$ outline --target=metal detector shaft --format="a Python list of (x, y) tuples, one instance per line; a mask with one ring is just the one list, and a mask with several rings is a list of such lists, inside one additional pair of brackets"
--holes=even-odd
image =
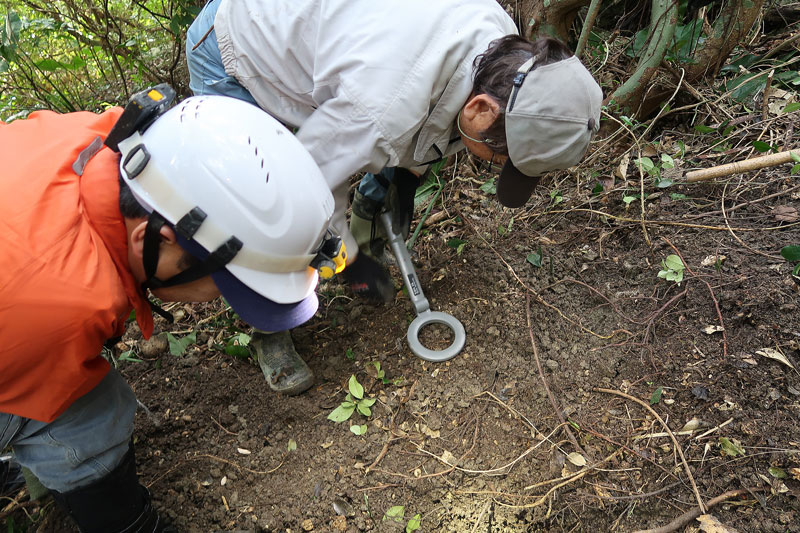
[[(417, 317), (409, 326), (407, 337), (410, 349), (422, 359), (435, 362), (445, 361), (454, 357), (464, 348), (466, 337), (464, 327), (455, 317), (446, 313), (430, 310), (430, 305), (424, 294), (404, 241), (401, 235), (395, 234), (392, 230), (391, 214), (385, 211), (380, 217), (394, 254), (402, 274), (410, 299), (414, 305)], [(418, 338), (420, 331), (424, 326), (437, 323), (447, 326), (453, 333), (454, 339), (450, 346), (442, 350), (431, 350), (422, 345)]]

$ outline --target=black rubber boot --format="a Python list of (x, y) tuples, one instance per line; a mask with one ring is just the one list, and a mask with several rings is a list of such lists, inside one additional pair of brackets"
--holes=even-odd
[(9, 496), (15, 493), (25, 485), (25, 481), (22, 475), (21, 468), (17, 463), (13, 462), (10, 457), (4, 457), (0, 459), (0, 497)]
[(384, 229), (377, 218), (383, 206), (383, 202), (379, 202), (366, 197), (356, 190), (354, 194), (349, 228), (358, 246), (360, 252), (369, 255), (379, 262), (383, 262), (385, 255), (385, 249), (388, 242)]
[(397, 292), (387, 270), (371, 257), (365, 254), (360, 254), (353, 262), (345, 268), (341, 274), (351, 290), (357, 295), (374, 301), (387, 303), (393, 301)]
[(51, 491), (57, 504), (63, 508), (74, 519), (82, 533), (178, 533), (175, 529), (164, 521), (152, 506), (149, 493), (146, 488), (139, 484), (136, 473), (134, 452), (132, 444), (120, 464), (105, 477), (87, 486), (63, 493)]

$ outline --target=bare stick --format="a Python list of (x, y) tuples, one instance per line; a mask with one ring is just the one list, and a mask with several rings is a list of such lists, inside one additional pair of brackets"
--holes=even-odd
[(649, 411), (663, 426), (669, 434), (678, 453), (681, 459), (690, 482), (695, 496), (698, 502), (699, 508), (704, 514), (707, 510), (697, 487), (695, 481), (680, 445), (669, 427), (656, 411), (646, 403), (639, 399), (617, 390), (600, 388), (594, 388), (595, 391), (620, 396), (637, 403)]
[[(633, 533), (670, 533), (679, 529), (706, 512), (697, 507), (695, 507), (664, 526), (656, 528), (644, 530), (638, 530)], [(720, 503), (739, 496), (745, 495), (751, 492), (747, 489), (739, 489), (726, 492), (710, 500), (707, 505), (708, 509)]]
[(762, 120), (767, 120), (769, 116), (769, 108), (768, 104), (769, 98), (769, 94), (774, 75), (774, 68), (768, 73), (766, 84), (762, 94), (763, 94), (762, 101)]
[(588, 455), (579, 444), (570, 429), (564, 418), (559, 405), (550, 389), (544, 373), (539, 359), (537, 346), (534, 338), (533, 333), (530, 315), (530, 295), (526, 292), (526, 316), (530, 339), (532, 344), (534, 357), (540, 377), (552, 406), (559, 421), (564, 427), (566, 434), (573, 446), (585, 456)]
[(793, 153), (796, 157), (797, 154), (791, 151), (785, 151), (726, 164), (699, 170), (687, 172), (686, 177), (687, 182), (691, 183), (729, 176), (733, 174), (741, 173), (779, 165), (793, 161)]

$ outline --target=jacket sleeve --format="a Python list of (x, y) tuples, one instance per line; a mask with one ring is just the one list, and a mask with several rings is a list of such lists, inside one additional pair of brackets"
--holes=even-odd
[(345, 212), (348, 206), (349, 179), (353, 175), (361, 171), (377, 172), (399, 159), (389, 145), (373, 117), (340, 87), (339, 94), (320, 105), (302, 125), (297, 133), (297, 137), (312, 156), (320, 168), (334, 196), (335, 208), (331, 226), (343, 237), (351, 262), (357, 255), (357, 246), (347, 226)]

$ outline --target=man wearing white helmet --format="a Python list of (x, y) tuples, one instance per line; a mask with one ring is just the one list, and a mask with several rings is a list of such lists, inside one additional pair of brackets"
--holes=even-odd
[[(317, 270), (328, 275), (345, 263), (341, 241), (328, 230), (334, 201), (316, 164), (294, 136), (272, 117), (239, 100), (220, 96), (192, 97), (169, 109), (175, 92), (164, 85), (135, 95), (124, 111), (116, 107), (102, 114), (35, 112), (28, 119), (0, 125), (0, 159), (4, 164), (0, 200), (0, 338), (0, 451), (11, 445), (16, 460), (36, 476), (86, 533), (175, 531), (153, 509), (148, 491), (137, 482), (132, 436), (136, 400), (129, 386), (100, 354), (106, 340), (120, 336), (132, 309), (145, 338), (153, 333), (152, 309), (165, 313), (146, 299), (148, 290), (163, 301), (207, 301), (222, 294), (241, 318), (264, 330), (295, 328), (315, 313)], [(232, 120), (238, 125), (235, 132), (222, 127)]]
[[(588, 71), (564, 45), (550, 38), (531, 42), (519, 36), (513, 20), (496, 0), (210, 0), (187, 32), (187, 60), (194, 94), (225, 94), (254, 103), (288, 125), (299, 129), (296, 133), (320, 167), (337, 200), (333, 223), (347, 244), (351, 256), (343, 275), (355, 293), (380, 300), (392, 299), (396, 292), (385, 269), (367, 254), (382, 254), (377, 216), (386, 198), (392, 211), (395, 232), (406, 231), (412, 215), (417, 176), (431, 163), (465, 148), (475, 156), (503, 167), (496, 187), (499, 201), (510, 208), (525, 204), (542, 173), (578, 164), (599, 124), (602, 92)], [(345, 224), (350, 177), (359, 172), (368, 172), (355, 193), (349, 231)]]

